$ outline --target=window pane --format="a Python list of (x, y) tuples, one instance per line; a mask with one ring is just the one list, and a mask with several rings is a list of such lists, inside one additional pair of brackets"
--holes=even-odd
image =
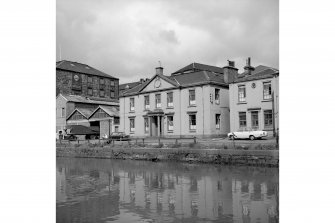
[(246, 112), (239, 112), (239, 123), (240, 127), (246, 127), (246, 123), (247, 125), (246, 120)]
[(252, 129), (258, 129), (259, 125), (258, 115), (258, 111), (253, 111), (252, 110), (251, 115)]
[(244, 84), (243, 86), (239, 86), (238, 89), (238, 101), (241, 102), (245, 102), (246, 92)]

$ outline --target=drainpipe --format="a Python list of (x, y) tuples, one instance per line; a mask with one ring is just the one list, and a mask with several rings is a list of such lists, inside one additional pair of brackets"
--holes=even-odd
[(273, 129), (273, 134), (274, 138), (276, 136), (275, 125), (275, 111), (274, 102), (275, 94), (274, 96), (274, 91), (272, 91), (272, 115)]
[(204, 111), (204, 96), (203, 85), (202, 87), (202, 100), (203, 114), (202, 121), (203, 119), (203, 139), (204, 137), (204, 116), (205, 118)]

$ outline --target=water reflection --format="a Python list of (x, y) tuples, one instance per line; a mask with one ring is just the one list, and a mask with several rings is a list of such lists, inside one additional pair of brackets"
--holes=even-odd
[(187, 222), (278, 222), (278, 169), (274, 168), (239, 167), (226, 167), (207, 165), (200, 165), (173, 163), (156, 163), (140, 161), (132, 161), (88, 159), (78, 159), (58, 158), (57, 163), (57, 222)]

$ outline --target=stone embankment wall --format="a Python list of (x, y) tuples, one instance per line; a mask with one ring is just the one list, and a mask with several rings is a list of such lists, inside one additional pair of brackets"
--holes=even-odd
[(156, 162), (159, 161), (174, 161), (179, 162), (202, 163), (206, 163), (226, 165), (243, 165), (262, 166), (279, 167), (279, 150), (254, 150), (236, 149), (234, 150), (221, 148), (207, 149), (192, 148), (188, 147), (170, 148), (156, 148), (136, 146), (129, 147), (120, 145), (116, 145), (111, 147), (101, 145), (92, 147), (88, 146), (71, 146), (57, 145), (56, 153), (57, 157), (67, 157), (90, 158), (117, 159), (143, 160)]

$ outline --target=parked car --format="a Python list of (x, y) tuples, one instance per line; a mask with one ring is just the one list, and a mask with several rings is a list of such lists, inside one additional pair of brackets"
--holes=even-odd
[(109, 137), (107, 143), (109, 143), (112, 141), (110, 140), (126, 141), (130, 140), (130, 136), (126, 134), (123, 132), (113, 132)]
[(228, 137), (230, 140), (235, 139), (248, 139), (253, 140), (257, 138), (260, 139), (268, 136), (268, 133), (265, 131), (257, 130), (253, 130), (249, 128), (245, 128), (247, 129), (242, 129), (235, 132), (232, 132), (228, 133)]

